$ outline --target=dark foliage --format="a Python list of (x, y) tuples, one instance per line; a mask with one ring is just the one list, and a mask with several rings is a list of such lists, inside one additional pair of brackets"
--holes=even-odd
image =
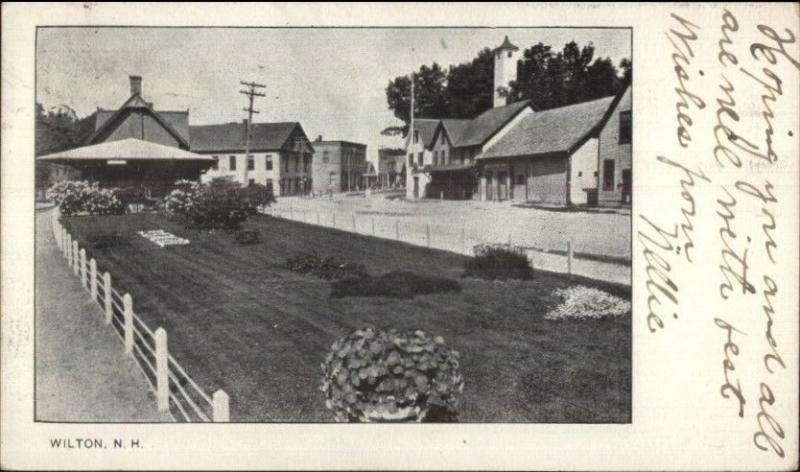
[(363, 265), (355, 263), (341, 261), (329, 256), (321, 256), (315, 252), (310, 252), (296, 255), (289, 258), (286, 263), (287, 268), (292, 271), (304, 274), (310, 274), (326, 280), (346, 278), (348, 277), (359, 278), (366, 276), (366, 271)]
[(87, 234), (87, 244), (94, 249), (100, 249), (118, 247), (129, 246), (131, 243), (129, 235), (116, 231), (110, 231), (106, 232), (91, 232)]
[(255, 244), (260, 243), (260, 235), (258, 231), (254, 230), (243, 230), (236, 233), (234, 239), (237, 243), (242, 244)]
[(501, 280), (514, 279), (529, 280), (533, 278), (533, 270), (525, 254), (511, 249), (500, 247), (487, 247), (474, 257), (466, 262), (465, 267), (465, 276), (474, 277), (490, 280)]
[(332, 285), (331, 298), (354, 297), (373, 297), (412, 298), (416, 295), (421, 295), (448, 292), (461, 292), (461, 286), (459, 282), (451, 279), (418, 275), (407, 271), (393, 271), (377, 277), (373, 276), (352, 277), (336, 281)]

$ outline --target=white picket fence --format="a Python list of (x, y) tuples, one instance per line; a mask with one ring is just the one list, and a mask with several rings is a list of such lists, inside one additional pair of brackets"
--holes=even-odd
[[(473, 257), (475, 245), (492, 244), (517, 244), (510, 235), (499, 235), (493, 227), (484, 234), (469, 233), (465, 228), (444, 223), (437, 225), (424, 223), (402, 222), (398, 219), (332, 211), (326, 212), (293, 208), (283, 209), (272, 206), (264, 208), (263, 213), (272, 216), (299, 222), (338, 229), (359, 234), (395, 240), (419, 246), (444, 250)], [(575, 248), (571, 241), (566, 241), (564, 247), (559, 249), (547, 249), (532, 247), (525, 247), (525, 252), (533, 267), (550, 271), (578, 275), (594, 279), (626, 285), (630, 285), (631, 275), (630, 263), (606, 262), (595, 258), (575, 257)]]
[[(176, 419), (188, 422), (229, 422), (229, 396), (221, 389), (210, 396), (192, 379), (168, 351), (167, 332), (161, 326), (152, 331), (133, 310), (133, 298), (129, 293), (121, 294), (112, 285), (112, 276), (107, 272), (99, 275), (95, 258), (87, 260), (87, 252), (71, 234), (61, 225), (59, 208), (52, 210), (52, 229), (56, 241), (74, 274), (80, 277), (81, 285), (89, 292), (91, 300), (98, 304), (103, 311), (105, 324), (110, 325), (122, 340), (125, 353), (132, 356), (143, 373), (156, 397), (159, 411), (170, 412)], [(179, 416), (173, 415), (173, 405)]]

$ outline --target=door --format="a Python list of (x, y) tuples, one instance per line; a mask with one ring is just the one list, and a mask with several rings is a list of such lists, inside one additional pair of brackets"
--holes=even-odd
[(508, 176), (507, 172), (498, 172), (498, 200), (502, 201), (508, 199), (508, 186), (507, 184)]
[(632, 182), (632, 178), (631, 169), (622, 169), (622, 203), (631, 203)]
[(413, 194), (414, 198), (419, 198), (419, 178), (414, 176), (413, 181)]
[(486, 201), (492, 201), (494, 197), (493, 192), (493, 188), (494, 184), (492, 172), (486, 172), (485, 183)]

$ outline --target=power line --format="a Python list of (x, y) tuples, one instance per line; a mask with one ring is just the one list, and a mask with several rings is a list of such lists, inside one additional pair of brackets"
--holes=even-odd
[(246, 86), (248, 90), (242, 90), (238, 93), (248, 96), (249, 102), (249, 107), (242, 109), (248, 112), (248, 118), (246, 126), (245, 160), (244, 166), (245, 178), (245, 182), (249, 182), (248, 178), (249, 166), (252, 119), (254, 113), (256, 114), (261, 113), (253, 108), (255, 97), (265, 97), (267, 94), (256, 92), (256, 88), (266, 88), (266, 85), (250, 82), (240, 81), (240, 84)]

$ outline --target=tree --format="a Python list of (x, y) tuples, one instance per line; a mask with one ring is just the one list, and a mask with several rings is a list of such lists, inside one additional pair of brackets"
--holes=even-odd
[[(430, 67), (425, 65), (421, 66), (418, 72), (414, 74), (415, 98), (415, 116), (423, 116), (433, 118), (442, 118), (446, 116), (445, 84), (447, 76), (440, 66), (434, 62)], [(404, 122), (406, 128), (410, 120), (410, 89), (411, 81), (408, 75), (397, 77), (388, 84), (386, 90), (387, 101), (389, 107), (397, 118)]]
[[(95, 123), (93, 114), (80, 119), (74, 110), (66, 106), (51, 109), (46, 111), (40, 103), (35, 104), (35, 155), (40, 156), (82, 146), (93, 132)], [(52, 167), (44, 162), (35, 164), (35, 179), (36, 187), (40, 189), (49, 186)]]
[[(525, 49), (518, 64), (517, 79), (501, 91), (511, 102), (529, 99), (539, 109), (546, 109), (594, 99), (618, 93), (624, 84), (630, 81), (632, 65), (630, 59), (623, 59), (619, 65), (622, 75), (609, 58), (594, 58), (595, 49), (592, 42), (582, 47), (572, 40), (559, 51), (541, 42)], [(492, 50), (484, 48), (470, 61), (453, 66), (446, 73), (434, 62), (430, 67), (423, 65), (415, 75), (415, 116), (429, 118), (472, 118), (492, 107), (494, 88), (494, 56)], [(389, 82), (386, 92), (388, 106), (402, 122), (403, 126), (392, 126), (384, 129), (383, 134), (390, 135), (406, 134), (410, 118), (410, 77), (400, 76)]]
[(494, 55), (490, 49), (484, 48), (472, 61), (459, 64), (450, 68), (445, 89), (447, 106), (447, 117), (465, 119), (473, 118), (488, 109), (492, 107), (494, 79), (493, 75)]
[(592, 42), (581, 48), (573, 41), (566, 44), (562, 50), (556, 53), (550, 46), (539, 43), (525, 50), (518, 66), (517, 80), (512, 81), (509, 93), (511, 101), (530, 99), (538, 109), (553, 108), (616, 94), (620, 91), (626, 79), (630, 77), (631, 63), (629, 59), (623, 59), (619, 65), (623, 72), (623, 78), (609, 57), (594, 59), (594, 47)]

